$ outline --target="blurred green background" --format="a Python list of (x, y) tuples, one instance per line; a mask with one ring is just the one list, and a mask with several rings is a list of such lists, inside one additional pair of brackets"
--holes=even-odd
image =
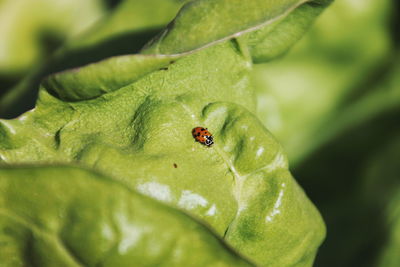
[[(400, 3), (394, 0), (336, 0), (318, 19), (312, 28), (290, 52), (278, 59), (265, 64), (254, 65), (253, 81), (257, 89), (259, 118), (284, 146), (289, 156), (292, 172), (321, 212), (327, 224), (328, 235), (317, 257), (315, 266), (370, 266), (391, 267), (400, 266), (400, 36)], [(34, 107), (38, 85), (43, 77), (57, 71), (79, 66), (112, 56), (136, 52), (173, 18), (185, 1), (175, 0), (122, 1), (90, 0), (83, 1), (71, 0), (0, 0), (0, 118), (13, 118)], [(161, 4), (163, 8), (151, 8)], [(163, 11), (155, 15), (154, 10)]]

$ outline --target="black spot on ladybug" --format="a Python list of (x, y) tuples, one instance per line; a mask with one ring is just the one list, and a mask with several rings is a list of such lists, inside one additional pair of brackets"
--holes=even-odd
[(197, 136), (200, 136), (200, 133), (197, 133)]
[(203, 129), (202, 127), (201, 131), (205, 131), (204, 127)]

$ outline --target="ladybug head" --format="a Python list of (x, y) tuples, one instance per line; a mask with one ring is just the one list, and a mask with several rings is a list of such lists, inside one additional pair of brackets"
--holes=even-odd
[(210, 145), (214, 144), (213, 139), (213, 137), (211, 136), (206, 135), (208, 136), (203, 136), (205, 137), (205, 141), (204, 144), (208, 146), (212, 146)]

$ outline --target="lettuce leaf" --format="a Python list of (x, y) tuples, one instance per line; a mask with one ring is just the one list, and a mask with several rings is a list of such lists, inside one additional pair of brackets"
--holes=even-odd
[(3, 266), (132, 266), (133, 261), (137, 266), (254, 266), (242, 259), (208, 229), (183, 213), (137, 193), (112, 179), (86, 169), (70, 166), (43, 166), (35, 167), (0, 168), (0, 258)]
[[(297, 0), (267, 1), (254, 0), (245, 2), (221, 0), (212, 1), (200, 0), (186, 4), (164, 31), (144, 48), (141, 54), (116, 56), (91, 64), (57, 73), (48, 77), (41, 85), (38, 102), (35, 108), (15, 120), (0, 120), (0, 160), (5, 164), (27, 164), (74, 163), (93, 169), (134, 190), (185, 212), (209, 225), (217, 235), (246, 257), (262, 266), (311, 266), (317, 250), (325, 235), (325, 228), (321, 216), (291, 175), (282, 148), (255, 116), (256, 106), (255, 92), (250, 77), (253, 61), (268, 60), (286, 51), (296, 40), (329, 1), (310, 2)], [(194, 141), (190, 131), (197, 126), (207, 127), (214, 136), (216, 145), (206, 147)], [(275, 50), (270, 53), (261, 51), (273, 45)], [(285, 31), (287, 35), (278, 34), (280, 30)]]

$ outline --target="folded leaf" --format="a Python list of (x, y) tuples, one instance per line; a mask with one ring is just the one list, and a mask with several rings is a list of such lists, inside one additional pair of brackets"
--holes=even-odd
[(181, 212), (136, 193), (122, 185), (102, 175), (81, 168), (64, 166), (0, 168), (0, 259), (3, 266), (133, 266), (175, 266), (253, 266), (228, 247), (207, 228)]
[[(261, 48), (253, 47), (255, 51), (263, 53), (271, 53), (270, 49), (277, 50), (285, 50), (298, 39), (305, 30), (305, 25), (309, 25), (313, 20), (331, 0), (318, 0), (314, 1), (300, 0), (285, 0), (281, 1), (265, 0), (250, 0), (245, 2), (238, 0), (204, 0), (202, 1), (194, 1), (185, 5), (174, 20), (153, 42), (149, 43), (143, 52), (147, 54), (174, 54), (188, 52), (202, 47), (211, 45), (216, 42), (238, 37), (259, 30), (257, 33), (251, 35), (252, 43), (254, 46), (267, 44), (259, 44), (263, 42), (273, 43), (273, 47)], [(298, 36), (286, 38), (291, 35)], [(258, 54), (257, 58), (262, 58)], [(269, 35), (270, 31), (274, 33)], [(277, 33), (279, 30), (281, 34)]]
[[(84, 66), (78, 70), (71, 70), (50, 76), (45, 82), (45, 86), (63, 100), (74, 101), (95, 98), (106, 92), (112, 91), (135, 81), (143, 75), (161, 68), (165, 68), (168, 63), (210, 46), (232, 39), (234, 43), (250, 64), (253, 59), (249, 51), (253, 53), (255, 62), (260, 62), (271, 59), (287, 51), (294, 42), (298, 40), (314, 19), (331, 0), (322, 1), (286, 0), (282, 2), (259, 0), (247, 1), (245, 5), (226, 0), (208, 1), (192, 1), (183, 7), (176, 17), (163, 32), (142, 50), (142, 55), (127, 55), (122, 58), (112, 58), (99, 62), (94, 68), (98, 70), (103, 68), (105, 71), (93, 71), (93, 65)], [(67, 89), (62, 84), (75, 82), (85, 87), (71, 87)], [(88, 82), (85, 75), (91, 75), (93, 82)], [(130, 71), (120, 73), (125, 69)], [(119, 67), (111, 68), (110, 65)]]
[[(244, 4), (222, 0), (212, 1), (203, 0), (186, 4), (165, 33), (148, 45), (141, 55), (129, 55), (110, 58), (100, 62), (52, 75), (43, 82), (36, 108), (15, 120), (0, 120), (0, 159), (6, 163), (78, 163), (103, 173), (122, 184), (185, 212), (209, 225), (220, 237), (257, 264), (264, 266), (311, 266), (317, 249), (326, 234), (321, 216), (289, 173), (286, 159), (280, 146), (252, 113), (256, 110), (254, 92), (249, 76), (252, 69), (252, 60), (244, 34), (285, 19), (288, 14), (302, 5), (304, 1), (249, 1)], [(214, 137), (215, 144), (208, 148), (193, 139), (192, 128), (207, 127)], [(315, 16), (314, 11), (303, 15)], [(260, 40), (269, 39), (264, 34)], [(244, 38), (232, 38), (241, 34)], [(211, 34), (206, 34), (215, 26)]]

